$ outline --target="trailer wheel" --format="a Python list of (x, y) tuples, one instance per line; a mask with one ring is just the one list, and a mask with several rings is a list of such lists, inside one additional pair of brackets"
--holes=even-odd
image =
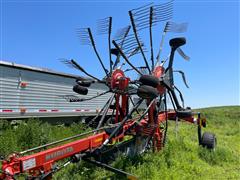
[(202, 146), (207, 148), (208, 149), (215, 149), (217, 144), (217, 140), (215, 135), (211, 133), (207, 132), (205, 132), (202, 136), (202, 142), (201, 144)]

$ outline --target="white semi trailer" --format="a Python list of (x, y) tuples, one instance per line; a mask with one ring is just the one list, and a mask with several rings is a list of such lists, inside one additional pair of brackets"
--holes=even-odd
[(36, 117), (40, 118), (47, 117), (85, 117), (94, 116), (102, 107), (111, 95), (107, 94), (90, 101), (71, 103), (66, 101), (62, 96), (65, 95), (72, 95), (84, 98), (90, 97), (106, 91), (106, 86), (97, 83), (90, 86), (88, 94), (85, 96), (81, 96), (73, 92), (72, 88), (75, 83), (76, 75), (61, 73), (46, 69), (32, 67), (4, 61), (0, 61), (0, 119), (12, 119)]

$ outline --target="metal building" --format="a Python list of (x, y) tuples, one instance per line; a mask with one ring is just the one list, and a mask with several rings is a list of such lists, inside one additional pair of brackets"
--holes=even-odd
[(84, 96), (80, 96), (72, 91), (72, 88), (75, 83), (76, 75), (61, 73), (45, 69), (32, 67), (3, 61), (0, 61), (0, 119), (18, 118), (41, 117), (87, 116), (95, 115), (98, 110), (102, 108), (103, 104), (108, 100), (109, 96), (108, 94), (90, 101), (70, 103), (60, 96), (67, 95), (74, 95), (84, 98), (93, 96), (105, 91), (107, 87), (101, 84), (95, 84), (89, 87), (88, 95)]

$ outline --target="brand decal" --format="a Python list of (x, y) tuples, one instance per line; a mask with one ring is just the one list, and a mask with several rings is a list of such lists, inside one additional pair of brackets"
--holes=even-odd
[(73, 150), (73, 147), (69, 147), (65, 148), (61, 150), (54, 152), (50, 154), (46, 155), (45, 159), (46, 161), (57, 158), (58, 157), (62, 156), (68, 153), (73, 152), (74, 148)]

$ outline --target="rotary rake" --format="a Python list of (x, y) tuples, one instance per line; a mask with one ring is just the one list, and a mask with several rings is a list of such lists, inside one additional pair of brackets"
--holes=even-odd
[[(165, 36), (168, 32), (179, 33), (185, 32), (187, 28), (187, 23), (178, 24), (171, 21), (173, 8), (173, 1), (157, 5), (150, 4), (129, 11), (131, 26), (127, 26), (119, 30), (112, 40), (111, 38), (112, 28), (112, 17), (105, 18), (98, 21), (98, 33), (103, 35), (108, 34), (109, 65), (109, 69), (106, 68), (98, 52), (94, 38), (90, 28), (79, 29), (78, 31), (82, 44), (91, 46), (92, 47), (106, 76), (102, 79), (90, 74), (73, 59), (69, 60), (63, 59), (62, 61), (69, 66), (77, 69), (89, 77), (88, 79), (76, 78), (76, 84), (73, 88), (73, 91), (81, 95), (88, 95), (88, 88), (94, 83), (100, 83), (104, 84), (108, 87), (107, 91), (92, 97), (84, 98), (79, 98), (79, 96), (62, 96), (68, 101), (74, 103), (91, 100), (109, 93), (111, 96), (95, 117), (90, 121), (88, 125), (95, 128), (94, 130), (81, 134), (20, 152), (12, 154), (6, 159), (2, 163), (0, 179), (14, 179), (17, 175), (26, 174), (28, 179), (47, 179), (51, 178), (53, 174), (71, 163), (76, 163), (83, 160), (122, 175), (130, 179), (136, 179), (137, 177), (131, 174), (110, 166), (109, 161), (114, 160), (119, 152), (126, 156), (135, 156), (149, 151), (156, 152), (163, 148), (166, 141), (169, 120), (180, 121), (186, 121), (197, 125), (198, 144), (213, 150), (216, 145), (216, 138), (214, 134), (205, 132), (202, 136), (202, 127), (206, 127), (206, 119), (201, 117), (199, 112), (195, 113), (188, 107), (184, 109), (184, 100), (182, 94), (174, 83), (174, 78), (173, 73), (178, 72), (182, 75), (184, 82), (187, 85), (184, 73), (173, 69), (174, 57), (176, 51), (186, 60), (190, 58), (179, 48), (186, 43), (186, 39), (183, 37), (172, 38), (169, 42), (171, 49), (169, 56), (160, 62), (160, 58)], [(156, 58), (154, 58), (153, 37), (152, 28), (161, 22), (165, 23), (162, 37)], [(150, 57), (148, 61), (147, 57), (147, 49), (140, 36), (140, 31), (149, 30)], [(144, 62), (144, 66), (137, 67), (131, 62), (130, 57), (140, 54)], [(124, 74), (129, 71), (135, 71), (140, 78), (132, 80)], [(168, 109), (168, 99), (170, 99), (173, 109)], [(143, 111), (139, 111), (139, 106), (145, 103), (145, 107)], [(109, 109), (113, 110), (111, 116), (107, 116)], [(56, 162), (66, 159), (66, 162), (61, 164)], [(181, 102), (179, 102), (176, 92), (178, 92), (180, 97)], [(128, 69), (122, 70), (128, 64)], [(135, 103), (133, 97), (138, 97)], [(114, 62), (112, 56), (116, 56)]]

